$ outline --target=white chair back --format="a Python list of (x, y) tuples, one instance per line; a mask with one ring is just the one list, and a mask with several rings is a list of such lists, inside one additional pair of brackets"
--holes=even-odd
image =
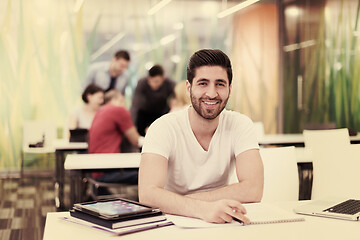
[(264, 148), (259, 151), (261, 155), (264, 167), (264, 188), (262, 202), (281, 201), (298, 201), (299, 197), (299, 183), (298, 170), (296, 158), (295, 147), (280, 147), (276, 148)]
[[(280, 201), (298, 201), (299, 197), (299, 181), (297, 163), (296, 158), (295, 147), (279, 147), (277, 148), (260, 148), (260, 154), (263, 162), (264, 168), (264, 188), (262, 200), (263, 202)], [(229, 180), (229, 184), (238, 182), (235, 168), (231, 173)]]
[(311, 149), (311, 151), (320, 152), (324, 152), (330, 147), (338, 148), (342, 148), (350, 146), (350, 140), (349, 136), (348, 129), (344, 128), (342, 129), (319, 130), (304, 130), (303, 132), (305, 143), (305, 147)]
[(351, 146), (348, 131), (347, 129), (335, 129), (333, 130), (304, 130), (305, 147), (310, 149), (312, 154), (313, 170), (313, 177), (312, 194), (311, 199), (345, 198), (358, 196), (360, 192), (360, 182), (358, 179), (358, 173), (360, 169), (360, 158), (358, 157), (360, 152), (360, 146)]

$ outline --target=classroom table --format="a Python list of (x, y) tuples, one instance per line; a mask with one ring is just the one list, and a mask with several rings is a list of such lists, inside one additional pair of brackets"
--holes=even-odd
[[(299, 134), (266, 134), (260, 137), (259, 138), (259, 145), (271, 145), (292, 146), (304, 146), (304, 137), (302, 133), (297, 133)], [(350, 136), (350, 141), (352, 144), (356, 144), (360, 143), (360, 133), (355, 136)]]
[(140, 164), (141, 153), (106, 153), (104, 154), (68, 154), (66, 158), (64, 166), (65, 170), (69, 171), (70, 175), (70, 208), (74, 203), (83, 201), (82, 188), (82, 180), (86, 172), (99, 171), (109, 169), (138, 168)]
[(57, 208), (57, 209), (62, 210), (60, 209), (65, 209), (64, 202), (64, 188), (65, 176), (64, 169), (65, 155), (66, 153), (75, 151), (78, 152), (87, 152), (88, 146), (89, 145), (85, 142), (70, 142), (67, 140), (60, 139), (62, 140), (58, 140), (54, 142), (55, 156), (56, 161), (55, 166), (55, 204)]
[[(359, 239), (360, 233), (360, 222), (356, 221), (349, 221), (304, 215), (305, 221), (288, 223), (267, 224), (243, 226), (235, 226), (221, 225), (211, 228), (182, 228), (175, 226), (164, 227), (117, 237), (110, 233), (104, 231), (93, 229), (62, 220), (61, 217), (69, 217), (69, 212), (58, 212), (47, 214), (43, 240), (70, 239), (82, 240), (103, 239), (154, 239), (158, 240), (163, 239), (202, 239), (213, 240), (224, 239), (228, 240), (235, 239), (268, 239), (301, 240), (326, 239), (330, 240), (335, 239)], [(298, 202), (284, 202), (272, 203), (276, 207), (280, 207), (291, 212), (294, 207), (304, 203), (300, 201)]]

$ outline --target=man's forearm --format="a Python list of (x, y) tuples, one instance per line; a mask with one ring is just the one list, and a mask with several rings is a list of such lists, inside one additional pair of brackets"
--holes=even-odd
[(262, 184), (256, 185), (248, 181), (242, 181), (242, 182), (229, 185), (215, 190), (196, 193), (187, 195), (188, 197), (205, 201), (214, 201), (224, 199), (232, 199), (238, 201), (242, 203), (253, 202), (257, 202), (261, 201), (262, 194), (263, 188)]
[(160, 208), (164, 212), (170, 214), (181, 215), (185, 216), (198, 218), (202, 218), (201, 213), (201, 209), (203, 201), (198, 199), (180, 195), (161, 188), (156, 187), (152, 187), (145, 190), (140, 191), (139, 199), (141, 203)]

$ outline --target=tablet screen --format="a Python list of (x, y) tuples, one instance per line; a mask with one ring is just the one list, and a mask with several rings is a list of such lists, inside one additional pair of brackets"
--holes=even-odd
[(133, 203), (120, 200), (113, 200), (115, 201), (100, 202), (92, 203), (81, 206), (91, 210), (106, 215), (122, 215), (139, 212), (150, 211), (151, 211), (151, 208), (146, 207), (139, 205), (137, 205)]

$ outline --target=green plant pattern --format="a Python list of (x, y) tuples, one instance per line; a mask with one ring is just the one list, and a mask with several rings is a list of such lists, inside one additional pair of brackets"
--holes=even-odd
[[(285, 78), (284, 115), (284, 132), (301, 132), (306, 123), (320, 123), (335, 122), (338, 128), (344, 127), (359, 131), (360, 127), (360, 62), (358, 25), (360, 1), (327, 0), (324, 8), (319, 11), (318, 33), (315, 40), (316, 44), (313, 46), (285, 53), (285, 57), (284, 74)], [(297, 102), (296, 98), (297, 86), (294, 80), (299, 73), (302, 73), (304, 78), (304, 109), (300, 110), (296, 107)], [(304, 57), (304, 65), (302, 68), (299, 58)], [(300, 42), (301, 36), (297, 36), (297, 42)]]
[[(57, 126), (62, 127), (67, 118), (69, 111), (77, 104), (81, 103), (79, 95), (82, 84), (98, 34), (98, 30), (102, 15), (94, 13), (92, 30), (85, 40), (83, 21), (84, 7), (86, 0), (75, 14), (68, 5), (69, 1), (41, 1), (41, 5), (45, 5), (45, 10), (40, 11), (36, 7), (35, 0), (9, 0), (0, 6), (5, 6), (4, 15), (0, 15), (0, 171), (19, 170), (22, 151), (22, 125), (25, 120), (49, 120), (55, 122)], [(146, 74), (143, 66), (149, 59), (155, 62), (169, 62), (169, 57), (173, 54), (179, 54), (180, 62), (172, 65), (169, 74), (176, 82), (186, 79), (186, 68), (187, 60), (192, 53), (200, 48), (217, 48), (229, 53), (231, 49), (231, 44), (226, 45), (224, 40), (231, 28), (231, 18), (220, 23), (215, 18), (211, 23), (211, 27), (205, 40), (191, 33), (191, 22), (184, 18), (184, 27), (179, 34), (179, 40), (166, 48), (161, 46), (142, 53), (138, 53), (136, 65), (130, 67), (129, 72), (132, 79), (130, 88), (135, 89), (137, 79)], [(164, 33), (162, 31), (162, 19), (153, 17), (145, 29), (140, 27), (144, 25), (138, 22), (138, 26), (134, 31), (134, 41), (140, 43), (147, 37), (154, 43), (159, 42)], [(127, 1), (126, 4), (131, 4), (135, 12), (140, 1)], [(219, 34), (219, 23), (224, 31)], [(127, 43), (123, 43), (126, 49)]]
[[(5, 15), (0, 16), (0, 119), (0, 169), (12, 170), (19, 169), (22, 150), (22, 125), (25, 120), (42, 119), (54, 121), (57, 125), (62, 126), (69, 110), (78, 100), (78, 94), (80, 86), (80, 80), (83, 79), (91, 51), (100, 17), (95, 18), (94, 27), (87, 41), (83, 40), (82, 27), (82, 7), (77, 13), (73, 22), (68, 15), (64, 5), (53, 3), (52, 8), (40, 13), (32, 1), (19, 0), (15, 5), (14, 1), (8, 0), (6, 5)], [(70, 19), (67, 23), (62, 19)], [(44, 19), (42, 23), (39, 19)]]

